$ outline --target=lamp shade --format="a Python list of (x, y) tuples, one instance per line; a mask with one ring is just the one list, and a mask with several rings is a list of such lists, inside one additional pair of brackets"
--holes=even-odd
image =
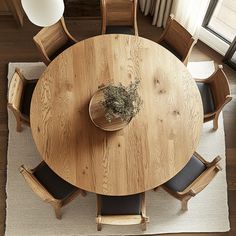
[(63, 16), (64, 8), (65, 8), (63, 0), (21, 0), (22, 6), (24, 10), (30, 21), (36, 25), (43, 27), (49, 26), (54, 24)]

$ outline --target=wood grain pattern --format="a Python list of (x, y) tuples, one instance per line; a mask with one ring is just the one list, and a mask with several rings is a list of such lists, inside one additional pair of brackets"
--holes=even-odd
[[(22, 125), (24, 124), (30, 126), (30, 119), (28, 114), (25, 114), (22, 108), (22, 103), (27, 84), (36, 84), (38, 80), (27, 80), (21, 72), (20, 69), (16, 68), (12, 78), (9, 85), (8, 96), (8, 102), (7, 106), (13, 113), (15, 117), (16, 121), (16, 129), (19, 133), (22, 129)], [(30, 100), (29, 99), (28, 104), (30, 104)], [(27, 102), (26, 100), (23, 102)]]
[(64, 49), (64, 50), (71, 45), (77, 42), (77, 40), (68, 32), (63, 16), (58, 22), (53, 25), (46, 27), (42, 29), (33, 37), (33, 41), (34, 41), (38, 49), (44, 63), (47, 65), (58, 55), (58, 51)]
[(75, 18), (91, 18), (96, 19), (100, 18), (100, 0), (65, 0), (65, 6), (64, 17)]
[(7, 1), (5, 0), (1, 0), (0, 3), (0, 15), (10, 15), (11, 13), (9, 8), (7, 4)]
[(15, 19), (19, 26), (23, 27), (24, 21), (24, 19), (25, 13), (21, 4), (21, 1), (19, 0), (9, 0), (5, 1), (5, 2), (10, 10)]
[(167, 49), (179, 55), (181, 61), (186, 65), (187, 65), (190, 54), (194, 45), (196, 44), (197, 40), (195, 40), (191, 34), (180, 24), (174, 19), (174, 15), (172, 14), (171, 14), (168, 19), (166, 27), (158, 41), (158, 43), (162, 44), (165, 48), (167, 45)]
[[(203, 112), (200, 94), (194, 81), (191, 77), (185, 66), (168, 51), (154, 42), (136, 36), (118, 35), (104, 35), (91, 38), (80, 42), (68, 49), (54, 60), (49, 66), (40, 79), (33, 95), (31, 106), (31, 125), (34, 140), (39, 151), (46, 163), (60, 176), (69, 182), (85, 190), (108, 195), (127, 195), (146, 191), (164, 183), (178, 172), (187, 162), (195, 150), (198, 143), (202, 127), (203, 117)], [(97, 90), (100, 85), (116, 84), (120, 83), (127, 85), (136, 78), (140, 79), (139, 93), (144, 102), (140, 112), (130, 123), (127, 127), (114, 133), (104, 132), (94, 126), (89, 117), (88, 107), (91, 97)]]

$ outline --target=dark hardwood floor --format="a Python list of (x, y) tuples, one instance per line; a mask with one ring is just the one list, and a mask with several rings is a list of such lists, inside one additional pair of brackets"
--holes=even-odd
[(65, 11), (64, 16), (67, 17), (99, 17), (100, 15), (100, 0), (64, 0), (65, 4)]
[[(6, 206), (5, 202), (6, 196), (5, 190), (6, 176), (7, 154), (8, 129), (7, 124), (7, 111), (6, 107), (7, 99), (7, 68), (8, 62), (27, 62), (40, 61), (39, 55), (33, 43), (32, 38), (40, 29), (26, 20), (24, 28), (17, 28), (17, 26), (13, 19), (5, 16), (6, 17), (0, 17), (0, 235), (4, 235), (5, 223), (5, 213)], [(205, 233), (197, 234), (199, 236), (232, 236), (236, 235), (236, 151), (236, 99), (234, 97), (231, 103), (227, 105), (224, 111), (224, 119), (226, 138), (227, 171), (228, 195), (230, 214), (231, 229), (230, 232), (222, 233)], [(100, 29), (101, 27), (99, 19), (68, 19), (67, 17), (66, 22), (71, 33), (80, 40), (96, 35), (100, 34)], [(218, 64), (222, 64), (222, 56), (211, 49), (203, 43), (199, 41), (196, 46), (195, 46), (191, 55), (191, 61), (213, 60)], [(140, 15), (138, 17), (138, 23), (140, 36), (151, 39), (155, 41), (159, 37), (161, 30), (151, 25), (151, 18)], [(235, 97), (236, 91), (236, 71), (234, 71), (226, 65), (224, 65), (224, 69), (229, 79), (231, 87), (232, 93)], [(196, 234), (188, 233), (179, 235), (191, 236)]]

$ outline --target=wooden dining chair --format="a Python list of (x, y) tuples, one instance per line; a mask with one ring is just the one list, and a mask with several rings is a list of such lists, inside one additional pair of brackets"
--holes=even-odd
[(52, 60), (66, 49), (76, 43), (77, 41), (68, 31), (65, 24), (64, 18), (62, 17), (57, 23), (51, 26), (43, 28), (38, 34), (33, 37), (33, 39), (36, 45), (45, 64), (48, 65)]
[(207, 122), (213, 120), (213, 129), (216, 130), (218, 129), (218, 118), (220, 113), (226, 104), (230, 102), (232, 98), (230, 91), (228, 79), (223, 70), (223, 66), (219, 64), (219, 67), (211, 76), (206, 79), (195, 79), (196, 82), (201, 95), (203, 105), (204, 115), (204, 122)]
[(12, 78), (9, 85), (8, 96), (8, 107), (13, 113), (15, 117), (16, 121), (16, 129), (19, 133), (22, 129), (22, 124), (24, 124), (30, 126), (30, 108), (31, 100), (33, 92), (38, 80), (27, 80), (21, 72), (19, 68), (16, 68)]
[(181, 61), (186, 65), (187, 65), (188, 59), (190, 55), (191, 51), (193, 47), (197, 41), (193, 37), (185, 28), (174, 19), (174, 15), (172, 14), (171, 14), (168, 19), (167, 24), (162, 34), (157, 42), (158, 43), (167, 49), (172, 53)]
[[(221, 168), (217, 163), (222, 159), (218, 156), (210, 162), (207, 161), (201, 156), (196, 152), (195, 152), (185, 167), (171, 179), (161, 186), (164, 189), (173, 196), (181, 201), (182, 205), (182, 210), (184, 211), (188, 210), (188, 201), (204, 189), (221, 169)], [(154, 189), (155, 190), (158, 188)]]
[(20, 168), (20, 172), (33, 191), (44, 201), (52, 205), (54, 209), (55, 213), (57, 219), (61, 219), (62, 214), (61, 213), (61, 208), (69, 203), (79, 195), (85, 196), (86, 192), (72, 185), (64, 180), (52, 171), (43, 160), (38, 166), (31, 170), (27, 168), (23, 165)]
[(138, 35), (137, 18), (137, 0), (101, 0), (101, 4), (102, 24), (102, 34), (131, 34)]
[(124, 196), (113, 196), (97, 195), (97, 216), (96, 220), (97, 224), (97, 230), (101, 232), (102, 224), (115, 225), (128, 225), (141, 224), (142, 231), (146, 230), (146, 223), (150, 220), (146, 215), (145, 193), (139, 193), (139, 194)]

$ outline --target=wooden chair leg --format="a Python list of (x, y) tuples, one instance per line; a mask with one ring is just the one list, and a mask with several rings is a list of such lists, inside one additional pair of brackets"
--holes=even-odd
[(96, 219), (97, 225), (97, 231), (101, 231), (102, 230), (101, 217), (102, 216), (98, 216)]
[(81, 194), (84, 198), (87, 194), (86, 191), (82, 190), (81, 191)]
[(213, 130), (217, 130), (218, 128), (218, 117), (216, 114), (216, 116), (213, 120)]
[(102, 230), (102, 226), (101, 223), (97, 223), (97, 231), (101, 231)]
[(21, 122), (17, 120), (16, 123), (16, 130), (17, 132), (21, 132), (22, 131), (22, 127)]
[(145, 221), (141, 223), (141, 227), (142, 231), (146, 231), (146, 221)]
[(61, 219), (62, 218), (61, 207), (57, 206), (54, 206), (55, 215), (57, 219)]
[(157, 187), (156, 187), (152, 190), (157, 191), (158, 190), (159, 186)]
[(181, 208), (182, 211), (187, 211), (188, 209), (188, 202), (191, 198), (191, 196), (189, 196), (184, 198), (183, 198), (181, 202), (182, 207)]

